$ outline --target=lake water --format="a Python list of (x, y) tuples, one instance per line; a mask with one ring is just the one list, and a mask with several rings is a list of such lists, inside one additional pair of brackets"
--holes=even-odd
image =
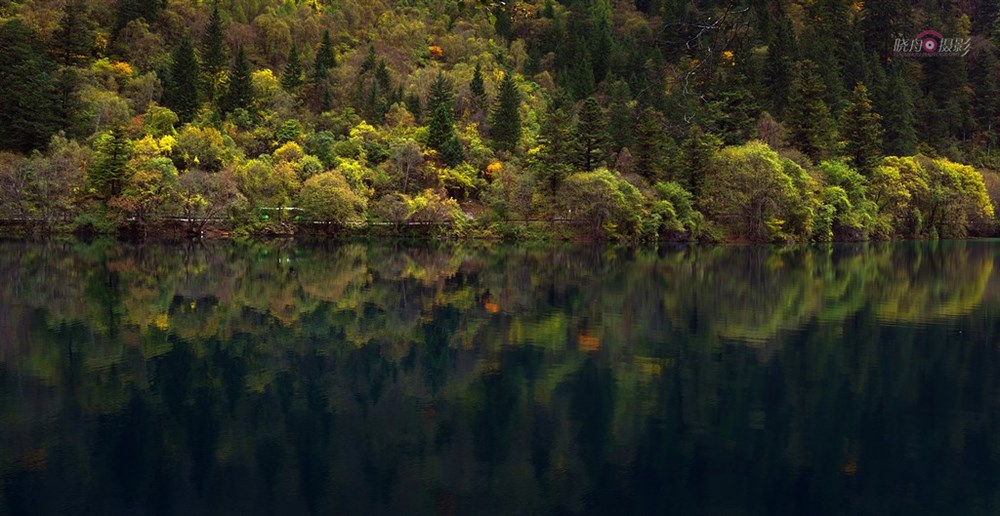
[(944, 242), (793, 247), (673, 247), (639, 250), (550, 245), (355, 243), (239, 245), (224, 242), (153, 244), (0, 241), (0, 514), (708, 514), (1000, 514), (1000, 249), (1000, 242)]

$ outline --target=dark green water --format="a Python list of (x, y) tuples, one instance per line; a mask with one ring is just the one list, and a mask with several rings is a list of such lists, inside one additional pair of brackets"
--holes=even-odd
[(1, 242), (0, 247), (0, 514), (723, 514), (999, 514), (1000, 508), (1000, 279), (999, 242), (944, 242), (794, 248), (732, 247), (635, 250), (484, 245), (454, 247), (372, 244), (238, 246), (226, 243), (154, 245)]

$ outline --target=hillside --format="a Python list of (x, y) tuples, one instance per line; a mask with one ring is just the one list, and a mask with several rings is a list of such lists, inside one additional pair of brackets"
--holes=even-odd
[(500, 2), (223, 0), (214, 3), (168, 0), (0, 0), (0, 218), (35, 229), (101, 232), (154, 228), (178, 219), (196, 232), (208, 225), (245, 235), (303, 231), (305, 221), (332, 233), (413, 233), (514, 238), (543, 235), (639, 240), (812, 241), (956, 237), (994, 234), (1000, 179), (992, 170), (998, 167), (1000, 0), (933, 1), (757, 0), (748, 1), (602, 0)]

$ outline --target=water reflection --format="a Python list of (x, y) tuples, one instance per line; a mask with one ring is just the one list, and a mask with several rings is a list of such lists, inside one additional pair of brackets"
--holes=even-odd
[(55, 241), (0, 243), (0, 514), (145, 514), (392, 513), (403, 514), (622, 513), (789, 514), (926, 513), (996, 514), (1000, 508), (1000, 380), (997, 258), (1000, 242), (955, 242), (796, 247), (684, 247), (638, 250), (553, 246), (367, 244), (363, 243), (238, 245), (220, 242), (134, 245), (106, 242)]

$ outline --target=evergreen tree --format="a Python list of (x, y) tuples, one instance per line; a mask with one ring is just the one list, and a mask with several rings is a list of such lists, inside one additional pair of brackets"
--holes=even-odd
[(238, 108), (248, 109), (254, 99), (254, 91), (252, 81), (252, 70), (245, 54), (244, 48), (240, 46), (237, 51), (237, 54), (229, 75), (229, 82), (227, 91), (222, 100), (222, 109), (223, 113), (229, 113)]
[(590, 51), (594, 81), (598, 83), (604, 80), (610, 70), (611, 60), (614, 44), (612, 32), (612, 22), (611, 7), (608, 0), (596, 0), (592, 5), (591, 22), (593, 29), (590, 41)]
[(883, 129), (881, 123), (881, 116), (873, 110), (867, 87), (863, 83), (858, 83), (853, 91), (851, 99), (843, 114), (841, 133), (846, 141), (846, 154), (851, 157), (857, 170), (867, 176), (877, 165), (882, 155)]
[(890, 69), (888, 80), (885, 87), (880, 93), (880, 112), (884, 121), (885, 133), (885, 151), (887, 155), (904, 156), (912, 155), (916, 152), (917, 142), (915, 109), (910, 81), (907, 81), (899, 64)]
[(454, 136), (453, 114), (454, 98), (452, 87), (443, 74), (439, 71), (428, 95), (427, 108), (431, 115), (429, 123), (428, 144), (431, 148), (441, 151), (446, 143)]
[(293, 43), (289, 53), (287, 61), (280, 80), (281, 85), (285, 90), (293, 93), (297, 91), (302, 84), (302, 77), (303, 71), (297, 47), (297, 45)]
[(416, 123), (421, 123), (423, 116), (423, 109), (419, 95), (412, 93), (405, 97), (405, 104), (407, 109), (413, 116)]
[(79, 64), (87, 60), (91, 54), (94, 42), (93, 27), (90, 18), (90, 8), (87, 0), (71, 0), (65, 5), (58, 29), (55, 34), (54, 49), (57, 56), (62, 65), (71, 66)]
[(781, 113), (785, 108), (792, 77), (792, 66), (797, 52), (794, 32), (791, 22), (782, 10), (780, 14), (778, 26), (768, 45), (765, 68), (765, 82), (771, 103), (771, 111), (775, 113)]
[(634, 143), (630, 150), (632, 154), (634, 163), (634, 170), (640, 175), (650, 180), (657, 180), (665, 178), (668, 159), (667, 145), (669, 137), (665, 134), (663, 115), (652, 107), (646, 107), (639, 115), (636, 125)]
[(497, 108), (493, 114), (491, 135), (496, 149), (510, 152), (514, 152), (521, 135), (520, 105), (521, 97), (512, 73), (508, 71), (500, 85), (497, 101)]
[(203, 69), (209, 77), (214, 77), (225, 69), (228, 60), (225, 41), (225, 34), (218, 6), (218, 0), (216, 0), (213, 5), (208, 24), (202, 42), (201, 53)]
[(1000, 86), (997, 81), (997, 74), (1000, 69), (1000, 63), (993, 49), (985, 48), (982, 52), (978, 65), (972, 67), (971, 79), (975, 94), (974, 110), (976, 115), (976, 122), (978, 130), (983, 135), (991, 145), (995, 144), (997, 132), (997, 118), (1000, 113)]
[(486, 93), (480, 65), (478, 62), (475, 67), (473, 77), (470, 83), (470, 91), (475, 101), (481, 105), (485, 103)]
[(313, 82), (319, 83), (326, 79), (328, 71), (336, 66), (336, 60), (330, 37), (329, 30), (325, 30), (323, 36), (321, 44), (316, 53), (314, 65)]
[(588, 97), (583, 103), (577, 116), (577, 122), (574, 133), (577, 151), (577, 162), (584, 170), (589, 171), (602, 165), (605, 158), (604, 147), (607, 141), (606, 124), (603, 112), (597, 101), (592, 97)]
[(0, 25), (0, 95), (0, 148), (25, 152), (45, 146), (56, 129), (56, 122), (49, 107), (56, 101), (52, 75), (55, 70), (55, 63), (51, 61), (43, 48), (38, 34), (17, 18)]
[(631, 96), (627, 82), (618, 80), (613, 84), (608, 110), (608, 133), (612, 152), (616, 153), (632, 145), (632, 138), (635, 119), (630, 102)]
[(129, 178), (128, 162), (131, 157), (131, 145), (123, 127), (116, 127), (97, 142), (97, 153), (88, 173), (88, 184), (98, 198), (105, 202), (121, 193)]
[(698, 195), (701, 191), (701, 185), (716, 153), (722, 147), (722, 141), (714, 134), (706, 133), (698, 124), (690, 126), (686, 137), (681, 146), (681, 173), (679, 178), (689, 192)]
[(794, 146), (813, 159), (820, 159), (826, 156), (833, 148), (836, 138), (834, 121), (825, 100), (826, 86), (816, 69), (816, 65), (810, 61), (802, 61), (799, 66), (792, 84), (786, 116), (788, 129)]
[(170, 69), (170, 75), (164, 93), (164, 103), (177, 114), (181, 122), (191, 121), (197, 113), (200, 106), (198, 80), (200, 68), (191, 39), (185, 35), (172, 53), (172, 63)]

